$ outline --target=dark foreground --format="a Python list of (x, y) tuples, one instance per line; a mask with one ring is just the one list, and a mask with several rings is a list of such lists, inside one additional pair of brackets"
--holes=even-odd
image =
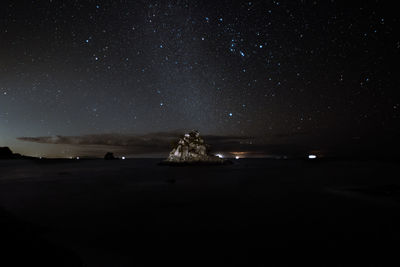
[(396, 163), (344, 161), (323, 162), (257, 160), (240, 160), (229, 166), (193, 166), (179, 167), (157, 166), (158, 160), (90, 161), (0, 161), (0, 212), (1, 266), (164, 266), (168, 265), (195, 266), (296, 266), (300, 265), (327, 266), (398, 266), (400, 242), (400, 194), (399, 167)]

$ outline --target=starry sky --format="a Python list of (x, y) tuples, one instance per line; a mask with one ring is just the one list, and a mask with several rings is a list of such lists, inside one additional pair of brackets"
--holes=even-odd
[[(63, 157), (103, 153), (107, 144), (120, 149), (134, 139), (159, 141), (156, 136), (177, 136), (187, 130), (194, 129), (218, 143), (230, 144), (223, 149), (233, 151), (255, 151), (267, 154), (273, 150), (277, 153), (290, 153), (290, 148), (303, 146), (305, 150), (324, 150), (356, 142), (361, 147), (370, 146), (372, 140), (387, 140), (398, 135), (400, 100), (398, 96), (399, 84), (399, 53), (400, 47), (398, 15), (388, 1), (197, 1), (193, 0), (157, 1), (100, 1), (75, 1), (40, 0), (36, 1), (1, 1), (0, 13), (0, 146), (9, 146), (15, 151), (26, 155)], [(133, 146), (126, 153), (134, 155), (152, 152), (144, 150), (136, 153)]]

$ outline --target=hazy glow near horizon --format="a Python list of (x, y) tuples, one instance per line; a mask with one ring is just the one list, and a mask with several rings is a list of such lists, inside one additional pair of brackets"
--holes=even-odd
[[(207, 144), (226, 158), (242, 158), (286, 155), (306, 158), (311, 152), (325, 158), (328, 154), (320, 152), (335, 148), (330, 152), (337, 155), (346, 146), (349, 153), (362, 155), (364, 149), (369, 149), (371, 142), (379, 141), (375, 147), (394, 151), (385, 144), (397, 141), (400, 112), (396, 66), (393, 56), (398, 54), (399, 46), (395, 31), (399, 20), (388, 1), (361, 1), (356, 5), (345, 5), (336, 1), (284, 1), (232, 2), (228, 9), (224, 1), (97, 1), (15, 1), (2, 7), (4, 12), (0, 34), (0, 78), (0, 147), (7, 146), (16, 153), (47, 158), (103, 157), (109, 151), (131, 158), (138, 157), (167, 157), (170, 150), (170, 144), (188, 130), (198, 129)], [(249, 151), (244, 156), (231, 151)]]

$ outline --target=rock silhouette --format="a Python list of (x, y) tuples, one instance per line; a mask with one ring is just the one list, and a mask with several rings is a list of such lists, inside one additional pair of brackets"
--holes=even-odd
[(0, 159), (12, 159), (14, 158), (14, 154), (13, 153), (9, 147), (0, 147)]
[(18, 153), (13, 153), (11, 149), (8, 147), (0, 147), (0, 160), (9, 159), (38, 159), (35, 157), (22, 155)]
[(105, 160), (115, 160), (116, 159), (113, 153), (111, 152), (107, 152), (104, 157)]

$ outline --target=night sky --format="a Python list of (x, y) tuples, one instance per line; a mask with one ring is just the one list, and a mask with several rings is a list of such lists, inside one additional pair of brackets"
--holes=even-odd
[[(334, 150), (347, 144), (357, 143), (361, 147), (368, 147), (372, 140), (386, 140), (398, 136), (400, 103), (398, 95), (399, 85), (399, 53), (400, 47), (398, 15), (388, 1), (150, 1), (63, 1), (51, 0), (47, 1), (1, 1), (0, 13), (0, 146), (9, 146), (16, 152), (31, 155), (66, 157), (80, 155), (100, 155), (106, 150), (116, 149), (133, 156), (164, 151), (159, 139), (177, 137), (186, 130), (195, 129), (226, 151), (253, 151), (260, 154), (289, 153), (302, 147), (306, 150)], [(147, 148), (137, 149), (139, 140), (147, 140)], [(149, 140), (160, 143), (152, 148)]]

